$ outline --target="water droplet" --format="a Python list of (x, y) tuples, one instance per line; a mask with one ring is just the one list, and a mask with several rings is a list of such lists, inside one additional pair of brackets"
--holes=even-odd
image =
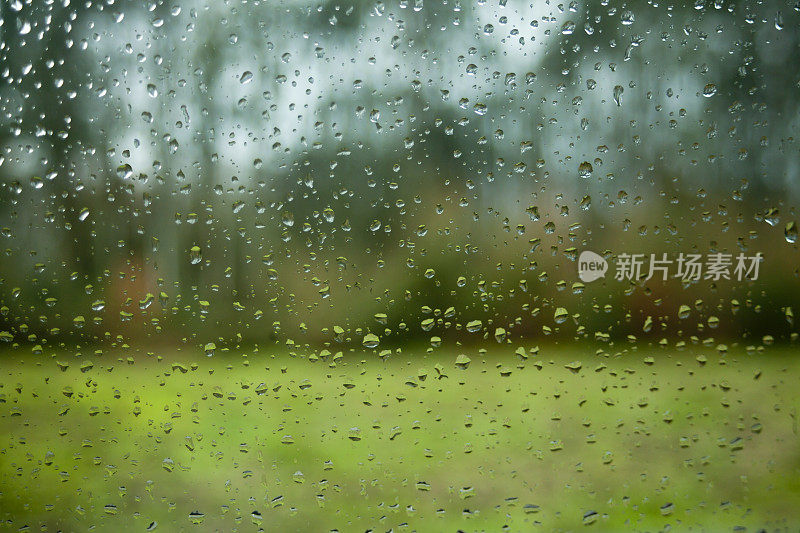
[(784, 230), (785, 238), (788, 243), (793, 244), (797, 242), (798, 232), (797, 225), (795, 221), (791, 221), (786, 225)]
[(132, 176), (133, 172), (131, 165), (126, 163), (117, 167), (117, 176), (121, 179), (128, 179)]
[(780, 31), (784, 28), (784, 22), (782, 14), (779, 10), (775, 16), (774, 25), (776, 29)]
[(202, 252), (199, 246), (195, 245), (190, 248), (190, 264), (199, 264), (202, 260)]
[(473, 333), (481, 331), (482, 327), (482, 321), (480, 320), (472, 320), (466, 324), (466, 330), (469, 332)]
[(629, 10), (627, 10), (622, 13), (621, 18), (621, 23), (624, 25), (632, 25), (635, 21), (635, 16), (633, 12)]
[(365, 347), (371, 349), (375, 348), (379, 345), (380, 341), (378, 337), (374, 334), (371, 333), (364, 336), (362, 343)]
[(613, 90), (613, 98), (618, 107), (619, 106), (621, 105), (621, 96), (624, 92), (624, 88), (620, 85), (616, 85)]

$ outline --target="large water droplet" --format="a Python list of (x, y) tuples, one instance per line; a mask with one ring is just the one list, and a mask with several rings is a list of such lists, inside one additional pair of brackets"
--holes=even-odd
[(624, 88), (620, 85), (616, 85), (613, 90), (613, 98), (616, 104), (619, 106), (621, 105), (621, 96), (624, 92)]
[(797, 242), (798, 232), (796, 221), (792, 221), (786, 224), (784, 231), (786, 242), (793, 244)]

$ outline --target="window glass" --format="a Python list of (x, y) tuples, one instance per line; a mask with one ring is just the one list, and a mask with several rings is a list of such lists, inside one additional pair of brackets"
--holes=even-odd
[(0, 4), (0, 482), (0, 523), (10, 531), (162, 530), (394, 531), (603, 530), (796, 530), (800, 525), (797, 335), (794, 312), (800, 298), (797, 242), (800, 4), (780, 1), (659, 1), (403, 0), (9, 0)]

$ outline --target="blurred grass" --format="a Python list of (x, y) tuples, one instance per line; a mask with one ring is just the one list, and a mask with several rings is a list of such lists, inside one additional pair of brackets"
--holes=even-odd
[[(798, 376), (794, 349), (784, 347), (748, 354), (734, 346), (726, 356), (702, 347), (676, 351), (640, 348), (621, 354), (598, 354), (587, 348), (551, 347), (524, 362), (501, 347), (481, 358), (474, 354), (467, 370), (455, 366), (456, 351), (379, 359), (372, 353), (348, 353), (336, 366), (278, 354), (229, 354), (225, 357), (162, 351), (163, 360), (137, 355), (128, 361), (112, 352), (93, 359), (93, 368), (79, 368), (89, 358), (67, 353), (37, 356), (8, 351), (0, 360), (0, 415), (4, 429), (0, 446), (0, 515), (3, 529), (145, 530), (155, 521), (157, 530), (291, 530), (497, 530), (501, 528), (560, 530), (581, 529), (587, 512), (598, 529), (711, 529), (800, 528), (800, 449), (797, 432)], [(575, 360), (582, 364), (577, 372), (564, 367)], [(71, 363), (63, 371), (56, 361)]]

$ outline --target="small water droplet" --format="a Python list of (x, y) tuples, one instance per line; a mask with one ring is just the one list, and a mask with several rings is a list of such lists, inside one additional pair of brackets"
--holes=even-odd
[(202, 260), (202, 252), (200, 247), (195, 245), (191, 247), (190, 252), (190, 264), (199, 264)]
[(717, 92), (717, 88), (715, 84), (711, 83), (707, 84), (706, 84), (703, 90), (703, 96), (708, 98), (714, 96)]

